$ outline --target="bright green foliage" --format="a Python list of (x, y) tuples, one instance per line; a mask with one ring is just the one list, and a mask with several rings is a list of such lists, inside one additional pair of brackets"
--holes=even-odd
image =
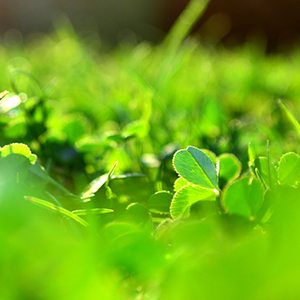
[(14, 144), (7, 145), (0, 149), (1, 153), (1, 158), (4, 158), (10, 155), (14, 154), (21, 155), (25, 157), (29, 160), (31, 164), (34, 164), (37, 158), (36, 155), (32, 154), (28, 146), (23, 144), (14, 143)]
[(112, 213), (113, 211), (112, 209), (100, 208), (96, 208), (92, 209), (76, 210), (72, 211), (72, 215), (73, 214), (78, 216), (79, 215), (84, 215), (97, 214), (101, 214)]
[[(216, 167), (209, 156), (199, 149), (190, 146), (185, 150), (180, 150), (175, 153), (173, 161), (174, 167), (177, 173), (181, 176), (176, 180), (174, 185), (175, 193), (171, 204), (170, 211), (171, 215), (174, 219), (178, 219), (182, 217), (189, 217), (190, 213), (190, 209), (192, 205), (200, 201), (214, 201), (219, 196), (220, 190), (217, 182), (222, 180), (222, 184), (229, 183), (235, 180), (240, 174), (242, 166), (238, 159), (232, 154), (225, 154), (214, 158), (212, 154), (210, 156), (216, 160)], [(235, 210), (234, 209), (229, 211), (241, 215), (239, 209)], [(216, 168), (220, 168), (218, 174)], [(248, 213), (245, 217), (249, 217)], [(261, 202), (264, 201), (262, 197)], [(240, 205), (239, 203), (235, 205)]]
[(300, 136), (300, 125), (299, 123), (291, 111), (285, 103), (280, 100), (279, 99), (278, 103), (280, 107), (283, 111), (290, 122), (291, 123), (298, 134), (299, 138)]
[(264, 198), (264, 191), (262, 186), (258, 180), (254, 179), (250, 181), (250, 177), (246, 177), (235, 182), (225, 189), (223, 194), (222, 201), (223, 205), (227, 212), (231, 214), (235, 214), (249, 219), (254, 219), (258, 213), (262, 205)]
[(205, 149), (199, 149), (206, 154), (211, 160), (215, 165), (217, 160), (217, 155), (213, 152), (211, 150)]
[(174, 183), (174, 190), (175, 192), (182, 188), (182, 187), (186, 186), (190, 184), (187, 180), (182, 177), (179, 177), (179, 179), (178, 177)]
[(143, 121), (139, 120), (140, 121), (135, 121), (129, 124), (124, 128), (123, 129), (121, 135), (126, 139), (135, 137), (139, 137), (141, 138), (147, 136), (149, 129), (149, 125)]
[(260, 179), (265, 187), (272, 187), (272, 184), (276, 183), (278, 179), (278, 176), (277, 171), (275, 167), (272, 163), (269, 163), (267, 158), (265, 157), (259, 157), (254, 160), (252, 165), (251, 168), (252, 171), (255, 175), (258, 171), (259, 173)]
[[(0, 186), (1, 188), (0, 192), (5, 194), (8, 187), (7, 185), (15, 185), (16, 190), (22, 188), (23, 179), (24, 180), (27, 178), (30, 171), (36, 163), (37, 155), (32, 154), (30, 150), (27, 145), (15, 143), (13, 144), (7, 145), (0, 149), (0, 155), (1, 153), (0, 162)], [(26, 186), (22, 189), (25, 190)]]
[(8, 94), (10, 93), (8, 91), (4, 91), (0, 93), (0, 100), (3, 98)]
[(170, 207), (170, 211), (172, 218), (177, 219), (184, 217), (189, 217), (189, 210), (191, 205), (199, 201), (215, 201), (217, 194), (215, 190), (204, 188), (200, 186), (194, 185), (188, 185), (183, 187), (176, 192), (174, 196)]
[(199, 185), (205, 188), (212, 189), (218, 189), (216, 168), (210, 158), (203, 152), (199, 149), (190, 146), (185, 150), (181, 150), (176, 153), (174, 157), (173, 163), (176, 171), (179, 175), (188, 181), (194, 184)]
[(248, 148), (248, 152), (249, 162), (249, 166), (251, 166), (256, 157), (255, 151), (253, 146), (249, 141)]
[(88, 198), (93, 197), (94, 197), (96, 192), (104, 185), (107, 190), (109, 190), (109, 194), (111, 192), (109, 188), (109, 182), (112, 175), (114, 171), (118, 164), (118, 162), (116, 162), (112, 167), (109, 172), (98, 177), (88, 184), (80, 195), (80, 198), (86, 201), (91, 200)]
[(286, 154), (282, 156), (279, 162), (278, 173), (279, 180), (280, 184), (293, 186), (297, 184), (300, 180), (300, 157), (298, 154), (294, 153), (286, 153)]
[(190, 209), (193, 204), (200, 201), (214, 201), (219, 194), (219, 190), (217, 182), (218, 181), (216, 168), (209, 156), (199, 149), (190, 146), (185, 150), (180, 150), (175, 153), (173, 160), (173, 164), (176, 171), (180, 176), (175, 182), (174, 186), (175, 192), (170, 208), (171, 215), (174, 219), (178, 219), (182, 217), (188, 217), (190, 214)]
[(88, 185), (81, 194), (80, 197), (83, 199), (88, 199), (89, 197), (93, 197), (98, 190), (104, 185), (108, 178), (108, 174), (104, 174), (95, 179), (90, 183)]
[[(0, 172), (0, 298), (5, 300), (32, 299), (109, 299), (144, 299), (161, 300), (204, 299), (298, 299), (300, 292), (298, 279), (300, 275), (300, 195), (298, 122), (295, 117), (299, 111), (300, 62), (298, 51), (290, 52), (288, 61), (283, 54), (265, 55), (263, 45), (246, 44), (238, 49), (206, 48), (194, 38), (185, 37), (208, 1), (194, 0), (165, 41), (161, 45), (122, 43), (109, 52), (95, 35), (76, 35), (70, 24), (55, 25), (55, 33), (47, 35), (40, 34), (34, 39), (25, 38), (21, 48), (8, 43), (10, 38), (0, 39), (0, 85), (11, 90), (0, 94), (0, 139), (1, 143)], [(274, 101), (278, 98), (287, 99), (287, 104)]]

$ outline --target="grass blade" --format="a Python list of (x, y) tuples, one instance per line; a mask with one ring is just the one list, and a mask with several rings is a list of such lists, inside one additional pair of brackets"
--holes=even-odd
[(81, 199), (86, 199), (94, 196), (97, 191), (104, 185), (108, 178), (108, 174), (105, 174), (98, 177), (88, 184), (88, 185), (84, 190), (80, 196)]
[(297, 132), (300, 139), (300, 125), (299, 123), (293, 114), (290, 109), (283, 101), (279, 100), (278, 101), (279, 106), (285, 114), (289, 121), (290, 121), (294, 128)]
[(92, 209), (76, 210), (75, 210), (71, 212), (77, 216), (82, 215), (99, 214), (103, 214), (110, 213), (114, 212), (114, 210), (106, 208), (96, 208)]
[(79, 217), (75, 214), (59, 206), (47, 201), (34, 197), (29, 196), (25, 196), (25, 199), (37, 205), (55, 212), (59, 213), (72, 219), (76, 221), (82, 225), (86, 227), (89, 225), (86, 221)]

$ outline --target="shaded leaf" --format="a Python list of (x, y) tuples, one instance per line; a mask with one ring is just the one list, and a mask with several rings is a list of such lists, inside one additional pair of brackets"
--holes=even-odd
[(5, 131), (5, 136), (11, 139), (15, 139), (22, 138), (26, 135), (27, 131), (27, 126), (26, 119), (24, 118), (18, 117), (20, 118), (14, 119), (6, 125), (4, 129)]
[(223, 194), (222, 201), (224, 207), (228, 213), (238, 215), (250, 219), (254, 219), (258, 213), (262, 205), (264, 198), (264, 190), (262, 186), (257, 179), (253, 179), (251, 183), (248, 176), (233, 183), (226, 188)]
[(112, 223), (108, 223), (105, 227), (105, 235), (109, 240), (113, 240), (119, 237), (129, 233), (131, 232), (135, 232), (137, 229), (135, 225), (131, 223), (125, 222), (110, 222)]
[(173, 196), (170, 192), (166, 191), (159, 191), (152, 195), (148, 201), (148, 209), (152, 212), (157, 213), (168, 214), (170, 206)]
[(207, 149), (199, 149), (206, 154), (212, 161), (214, 164), (216, 163), (217, 159), (217, 157), (215, 153)]
[(41, 179), (47, 181), (49, 177), (43, 166), (41, 166), (38, 162), (34, 162), (36, 163), (32, 165), (29, 170), (31, 172), (37, 176)]
[[(1, 156), (0, 161), (0, 185), (5, 185), (9, 182), (16, 184), (22, 182), (27, 179), (28, 171), (31, 167), (36, 161), (37, 157), (31, 153), (30, 149), (26, 145), (22, 144), (11, 144), (7, 145), (0, 149), (0, 154)], [(14, 187), (9, 185), (8, 188), (10, 187), (10, 190), (13, 191)]]
[(126, 197), (128, 204), (132, 202), (140, 202), (145, 200), (143, 199), (149, 199), (155, 192), (154, 183), (148, 180), (148, 178), (143, 174), (124, 174), (120, 175), (112, 176), (109, 184), (111, 188), (116, 195), (119, 200), (122, 198), (122, 203)]
[(120, 218), (121, 223), (122, 222), (128, 222), (138, 226), (141, 229), (151, 232), (153, 227), (152, 218), (150, 213), (148, 209), (143, 205), (139, 203), (132, 203), (127, 206), (127, 207), (124, 213)]
[(218, 157), (218, 159), (220, 163), (220, 170), (219, 177), (227, 182), (229, 182), (237, 178), (240, 174), (242, 167), (242, 165), (235, 155), (226, 153)]
[(73, 120), (68, 122), (64, 127), (62, 131), (67, 135), (67, 139), (70, 143), (72, 145), (76, 143), (84, 133), (85, 131), (85, 127), (80, 119), (76, 120)]
[(1, 158), (6, 157), (11, 154), (19, 154), (24, 156), (28, 158), (31, 164), (33, 164), (35, 163), (37, 158), (36, 155), (32, 154), (28, 146), (24, 144), (18, 143), (15, 143), (7, 145), (0, 149), (1, 154)]

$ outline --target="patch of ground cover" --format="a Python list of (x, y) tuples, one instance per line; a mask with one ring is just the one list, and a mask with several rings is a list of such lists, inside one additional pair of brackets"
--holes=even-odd
[[(298, 122), (291, 112), (299, 111), (297, 100), (299, 96), (298, 53), (266, 55), (261, 47), (250, 44), (235, 50), (205, 48), (195, 39), (189, 38), (175, 51), (164, 44), (155, 46), (145, 42), (135, 45), (124, 43), (112, 50), (106, 50), (96, 38), (78, 37), (68, 24), (49, 35), (42, 35), (26, 41), (20, 48), (3, 44), (0, 49), (0, 86), (11, 91), (0, 102), (1, 149), (0, 166), (0, 229), (1, 299), (262, 299), (296, 297), (299, 293), (299, 217)], [(290, 109), (277, 98), (286, 99)]]

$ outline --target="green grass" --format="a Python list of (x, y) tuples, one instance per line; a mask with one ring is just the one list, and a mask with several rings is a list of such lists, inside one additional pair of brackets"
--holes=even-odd
[[(125, 41), (113, 49), (108, 49), (96, 35), (78, 36), (67, 21), (57, 24), (54, 33), (27, 38), (21, 46), (0, 42), (0, 91), (11, 91), (0, 101), (0, 154), (0, 298), (4, 300), (35, 299), (236, 299), (296, 299), (299, 294), (299, 195), (299, 130), (300, 60), (299, 49), (287, 54), (266, 55), (263, 46), (249, 43), (234, 49), (204, 47), (196, 38), (184, 38), (202, 9), (184, 12), (191, 22), (178, 23), (163, 43), (155, 46), (145, 42), (133, 45)], [(196, 0), (188, 8), (200, 6), (206, 3)]]

